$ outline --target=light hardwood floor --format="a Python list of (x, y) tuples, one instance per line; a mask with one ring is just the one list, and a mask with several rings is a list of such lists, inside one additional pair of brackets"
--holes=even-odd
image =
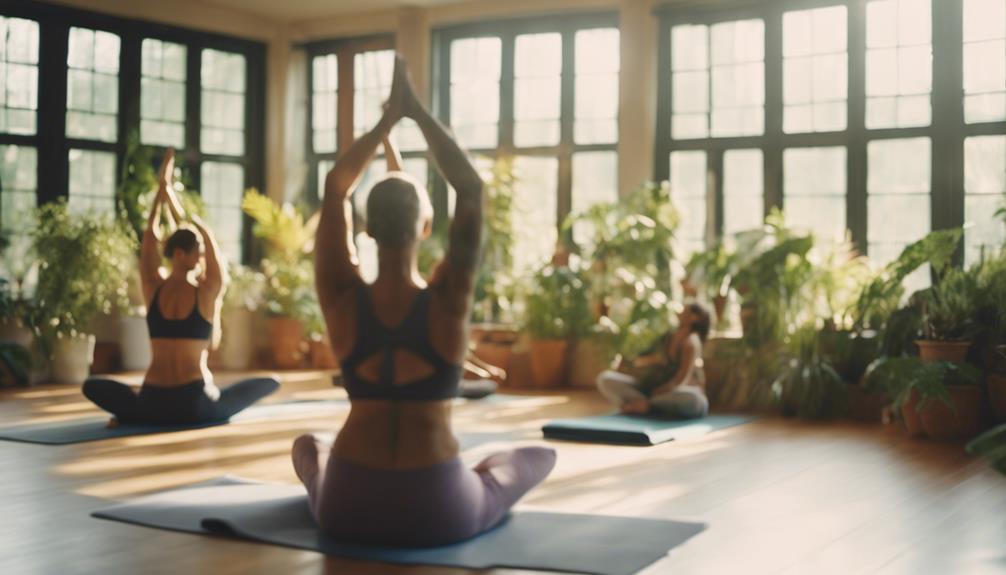
[[(706, 522), (709, 529), (646, 570), (644, 574), (963, 574), (1006, 573), (1006, 480), (963, 452), (961, 444), (910, 441), (897, 428), (846, 422), (811, 424), (765, 417), (753, 423), (690, 440), (646, 448), (556, 443), (560, 462), (550, 478), (521, 502), (523, 508), (668, 518)], [(243, 423), (209, 429), (64, 446), (41, 446), (0, 441), (0, 574), (78, 574), (187, 573), (236, 574), (452, 574), (469, 572), (442, 568), (406, 568), (328, 558), (311, 552), (141, 528), (89, 518), (89, 512), (109, 501), (231, 474), (277, 482), (297, 482), (288, 458), (291, 441), (302, 432), (336, 430), (346, 411), (333, 409), (307, 418)], [(541, 423), (554, 417), (603, 412), (606, 408), (589, 389), (534, 394), (509, 403), (460, 402), (455, 412), (456, 431), (491, 434), (506, 432), (534, 441)], [(0, 391), (0, 424), (73, 418), (96, 412), (73, 386)], [(285, 373), (280, 397), (335, 398), (343, 393), (329, 385), (326, 373)], [(497, 441), (465, 451), (463, 458), (473, 461), (510, 442)], [(221, 375), (221, 385), (237, 377)]]

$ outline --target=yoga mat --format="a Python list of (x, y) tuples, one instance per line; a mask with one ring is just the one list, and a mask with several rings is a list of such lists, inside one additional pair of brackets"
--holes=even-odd
[(0, 440), (4, 440), (51, 445), (63, 445), (130, 436), (175, 432), (223, 425), (232, 422), (241, 422), (298, 417), (349, 406), (348, 402), (340, 400), (329, 401), (298, 401), (258, 405), (254, 405), (237, 414), (229, 420), (186, 425), (148, 425), (122, 424), (113, 428), (108, 428), (109, 415), (94, 416), (66, 421), (36, 424), (29, 424), (0, 428)]
[(532, 569), (607, 575), (630, 575), (663, 558), (669, 550), (702, 531), (705, 525), (662, 520), (593, 515), (534, 512), (515, 512), (501, 525), (468, 541), (437, 548), (401, 548), (364, 546), (334, 542), (318, 530), (309, 511), (303, 486), (268, 484), (227, 476), (197, 485), (151, 495), (96, 511), (94, 517), (158, 528), (200, 534), (215, 534), (293, 548), (310, 550), (343, 558), (399, 564), (432, 565), (476, 569), (501, 568)]
[(551, 421), (541, 428), (545, 438), (596, 443), (603, 443), (650, 446), (674, 440), (703, 435), (709, 432), (742, 424), (752, 420), (754, 416), (742, 415), (708, 415), (699, 419), (677, 420), (618, 414), (604, 415)]

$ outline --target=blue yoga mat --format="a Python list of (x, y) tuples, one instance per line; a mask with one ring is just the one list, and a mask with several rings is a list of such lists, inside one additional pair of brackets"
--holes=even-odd
[(674, 440), (703, 435), (709, 432), (739, 425), (753, 420), (755, 416), (741, 415), (719, 415), (713, 414), (699, 419), (679, 420), (620, 414), (609, 414), (588, 417), (554, 420), (543, 426), (542, 431), (546, 438), (584, 442), (650, 446)]
[(501, 525), (473, 539), (449, 546), (430, 548), (373, 547), (341, 543), (331, 540), (318, 530), (310, 513), (303, 486), (259, 483), (235, 477), (223, 477), (206, 483), (152, 495), (102, 509), (92, 514), (96, 517), (152, 527), (198, 534), (215, 534), (293, 548), (310, 550), (343, 558), (399, 564), (432, 565), (473, 569), (503, 568), (532, 569), (605, 575), (630, 575), (663, 558), (671, 548), (681, 544), (703, 530), (705, 525), (664, 520), (595, 515), (533, 512), (515, 512)]
[(0, 440), (52, 445), (61, 445), (79, 443), (130, 436), (183, 431), (223, 425), (232, 422), (241, 422), (298, 417), (349, 407), (348, 402), (340, 400), (325, 401), (299, 401), (257, 405), (251, 406), (228, 420), (189, 425), (145, 425), (123, 424), (113, 428), (106, 427), (109, 420), (109, 415), (88, 417), (66, 421), (48, 423), (30, 424), (0, 428)]

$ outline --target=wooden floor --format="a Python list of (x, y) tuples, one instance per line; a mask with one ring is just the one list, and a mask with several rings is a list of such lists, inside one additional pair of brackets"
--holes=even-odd
[[(963, 453), (962, 445), (908, 440), (897, 428), (843, 422), (815, 425), (769, 418), (695, 439), (646, 448), (555, 443), (560, 461), (551, 477), (519, 504), (527, 508), (690, 520), (708, 523), (707, 530), (643, 573), (649, 574), (963, 574), (1006, 573), (1006, 480)], [(89, 518), (88, 513), (108, 501), (231, 474), (278, 482), (296, 482), (288, 455), (291, 442), (301, 432), (337, 429), (345, 412), (333, 411), (310, 418), (244, 423), (195, 431), (62, 446), (47, 446), (0, 442), (0, 574), (54, 574), (211, 573), (215, 575), (259, 573), (282, 574), (453, 574), (467, 571), (438, 568), (404, 568), (331, 559), (311, 552), (141, 528)], [(454, 412), (457, 431), (493, 433), (515, 430), (529, 437), (549, 418), (605, 411), (603, 404), (589, 391), (533, 395), (511, 403), (462, 403)], [(0, 392), (0, 423), (8, 424), (78, 417), (96, 412), (72, 387), (40, 387), (32, 389)], [(324, 373), (286, 373), (281, 396), (303, 398), (339, 397)], [(471, 461), (505, 444), (498, 441), (463, 453)]]

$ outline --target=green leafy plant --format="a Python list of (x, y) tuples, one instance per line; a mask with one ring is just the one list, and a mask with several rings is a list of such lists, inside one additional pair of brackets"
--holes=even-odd
[(977, 330), (976, 322), (977, 300), (979, 293), (978, 275), (972, 270), (962, 270), (955, 268), (948, 268), (937, 283), (920, 294), (923, 306), (923, 314), (927, 339), (945, 341), (963, 341), (970, 340)]
[(821, 419), (844, 413), (847, 403), (847, 384), (824, 355), (822, 348), (822, 332), (812, 325), (807, 325), (794, 334), (787, 343), (787, 349), (791, 356), (771, 386), (772, 393), (785, 409), (792, 411), (804, 419)]
[(242, 202), (242, 210), (254, 220), (253, 235), (263, 241), (266, 247), (266, 257), (273, 260), (290, 262), (306, 258), (313, 250), (315, 233), (317, 229), (318, 219), (317, 215), (307, 220), (292, 204), (287, 203), (281, 206), (252, 188), (246, 192)]
[(567, 267), (559, 267), (547, 264), (535, 273), (525, 303), (525, 330), (534, 339), (547, 340), (574, 338), (589, 333), (593, 320), (589, 307), (587, 283), (581, 271)]
[(262, 273), (250, 267), (231, 262), (229, 268), (229, 282), (224, 297), (223, 307), (233, 309), (246, 309), (250, 311), (256, 311), (263, 303), (266, 284), (266, 278)]
[(933, 362), (923, 362), (920, 358), (907, 356), (903, 357), (879, 358), (870, 366), (865, 377), (870, 388), (884, 390), (893, 400), (893, 405), (898, 408), (907, 402), (913, 391), (918, 393), (920, 400), (917, 408), (921, 409), (931, 401), (939, 400), (954, 408), (949, 392), (946, 387), (949, 384), (964, 385), (980, 385), (982, 372), (970, 364), (959, 364), (945, 361)]
[(37, 211), (38, 224), (32, 233), (34, 253), (40, 263), (36, 297), (43, 333), (46, 337), (73, 335), (84, 330), (97, 314), (128, 309), (128, 277), (135, 266), (136, 241), (123, 223), (102, 215), (70, 213), (64, 201), (40, 207)]
[(266, 281), (265, 296), (267, 312), (273, 316), (281, 316), (296, 319), (306, 323), (310, 321), (317, 303), (314, 283), (313, 262), (305, 259), (291, 261), (264, 259), (261, 264)]
[(723, 242), (718, 242), (708, 250), (699, 250), (692, 255), (685, 266), (686, 277), (690, 283), (703, 289), (707, 298), (711, 299), (717, 296), (726, 296), (729, 289), (731, 276), (736, 270), (737, 259), (736, 252), (727, 248)]
[(514, 272), (513, 247), (515, 242), (514, 219), (514, 188), (516, 181), (511, 158), (500, 158), (495, 161), (487, 172), (482, 174), (486, 199), (484, 217), (485, 235), (481, 261), (475, 285), (473, 321), (511, 321), (513, 317), (513, 306), (517, 288)]
[(1006, 424), (993, 428), (971, 441), (966, 448), (967, 452), (985, 458), (995, 470), (1006, 476)]

